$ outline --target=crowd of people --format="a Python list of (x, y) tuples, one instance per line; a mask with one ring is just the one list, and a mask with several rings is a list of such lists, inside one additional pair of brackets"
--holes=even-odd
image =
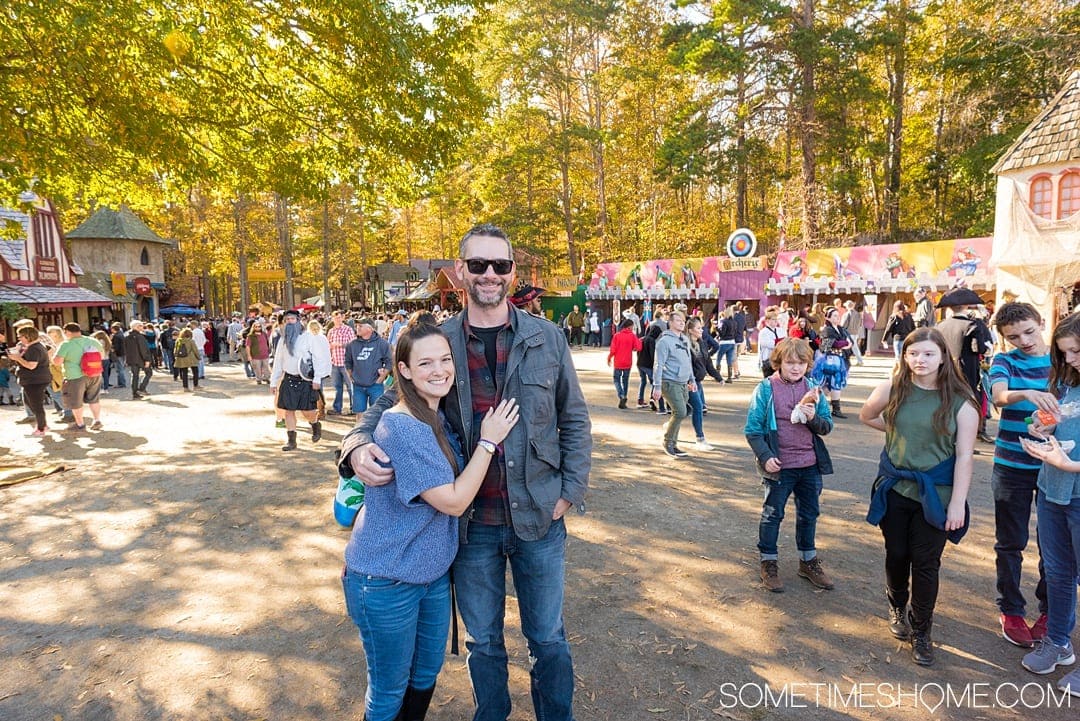
[[(574, 310), (564, 329), (537, 317), (538, 289), (526, 286), (510, 297), (515, 265), (510, 240), (495, 226), (478, 226), (463, 237), (456, 266), (470, 299), (464, 312), (282, 314), (183, 322), (112, 324), (85, 335), (76, 323), (39, 330), (30, 320), (15, 323), (15, 343), (4, 342), (1, 368), (14, 376), (35, 436), (47, 434), (46, 403), (69, 419), (72, 432), (102, 429), (101, 395), (113, 387), (129, 388), (134, 400), (146, 395), (157, 369), (194, 391), (214, 361), (241, 362), (249, 380), (269, 386), (288, 452), (297, 448), (298, 419), (308, 422), (313, 444), (321, 440), (323, 415), (355, 415), (356, 425), (342, 441), (337, 472), (367, 487), (344, 554), (343, 594), (367, 655), (366, 719), (424, 719), (440, 671), (449, 628), (451, 584), (456, 586), (478, 719), (505, 719), (511, 712), (503, 621), (508, 564), (530, 653), (532, 697), (538, 718), (572, 719), (574, 673), (562, 618), (567, 510), (584, 506), (591, 459), (591, 424), (570, 351), (591, 341), (591, 318)], [(883, 345), (896, 351), (896, 368), (859, 409), (858, 419), (884, 436), (866, 519), (883, 534), (887, 634), (909, 643), (912, 662), (926, 667), (936, 661), (932, 633), (944, 547), (962, 540), (969, 523), (968, 499), (977, 441), (992, 442), (997, 600), (1002, 637), (1027, 651), (1019, 664), (1039, 675), (1073, 664), (1080, 547), (1080, 390), (1080, 314), (1060, 321), (1046, 344), (1044, 320), (1030, 304), (1005, 302), (987, 324), (978, 295), (959, 287), (933, 302), (920, 288), (912, 314), (900, 303), (887, 323)], [(797, 575), (819, 590), (836, 589), (815, 544), (824, 478), (834, 472), (825, 439), (845, 415), (840, 400), (851, 368), (863, 364), (874, 313), (852, 301), (837, 300), (796, 311), (786, 303), (764, 309), (756, 325), (739, 302), (709, 318), (680, 304), (656, 308), (645, 321), (630, 308), (619, 317), (607, 352), (619, 410), (631, 409), (632, 369), (638, 368), (636, 408), (665, 416), (658, 443), (672, 459), (687, 456), (678, 445), (682, 423), (689, 416), (699, 452), (713, 451), (703, 432), (708, 379), (722, 386), (754, 376), (743, 430), (762, 479), (763, 503), (757, 529), (761, 587), (776, 594), (785, 590), (778, 540), (788, 500), (794, 497)], [(1021, 575), (1033, 508), (1038, 522), (1037, 613), (1030, 624)], [(1079, 669), (1058, 679), (1058, 689), (1080, 697)], [(996, 439), (984, 427), (993, 407), (1001, 411)]]

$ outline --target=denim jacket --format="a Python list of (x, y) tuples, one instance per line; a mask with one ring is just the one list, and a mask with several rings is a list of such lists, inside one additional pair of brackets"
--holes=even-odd
[[(563, 331), (551, 322), (511, 307), (511, 322), (514, 334), (506, 368), (502, 397), (516, 399), (520, 409), (520, 419), (502, 443), (512, 521), (516, 534), (524, 540), (543, 539), (551, 524), (555, 504), (562, 497), (584, 511), (592, 453), (591, 421)], [(463, 443), (466, 458), (471, 457), (479, 437), (479, 427), (474, 427), (463, 317), (460, 313), (442, 324), (441, 329), (449, 338), (455, 365), (455, 386), (441, 403), (448, 421)], [(393, 387), (366, 412), (358, 425), (343, 438), (339, 469), (347, 477), (353, 475), (348, 459), (354, 449), (368, 443), (383, 411), (397, 401)], [(462, 518), (458, 531), (464, 543), (471, 509)]]
[[(748, 443), (756, 456), (759, 471), (765, 479), (774, 481), (779, 480), (781, 474), (765, 471), (765, 464), (769, 459), (779, 457), (779, 438), (775, 407), (770, 379), (764, 379), (758, 385), (753, 393), (748, 411), (744, 432)], [(819, 472), (823, 475), (833, 474), (831, 458), (821, 437), (831, 432), (833, 425), (827, 393), (821, 392), (815, 407), (815, 416), (806, 424), (813, 434), (813, 444)], [(811, 388), (820, 386), (807, 376), (807, 384)]]

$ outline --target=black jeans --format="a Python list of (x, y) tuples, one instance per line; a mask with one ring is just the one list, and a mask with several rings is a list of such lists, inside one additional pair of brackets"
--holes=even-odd
[(197, 367), (192, 369), (187, 367), (177, 368), (174, 365), (174, 372), (178, 372), (181, 379), (183, 387), (185, 390), (189, 388), (188, 382), (189, 370), (194, 370), (193, 376), (194, 380), (194, 388), (199, 388), (198, 382), (199, 378), (197, 371)]
[(22, 386), (23, 396), (28, 407), (34, 415), (37, 430), (44, 430), (47, 424), (46, 413), (44, 406), (44, 397), (48, 383), (42, 384), (28, 384)]
[[(146, 392), (150, 379), (153, 374), (152, 366), (129, 366), (131, 377), (130, 383), (133, 397), (137, 391), (142, 392)], [(144, 376), (142, 382), (139, 382), (139, 376), (141, 372)]]
[(947, 538), (945, 532), (934, 527), (925, 520), (921, 503), (889, 491), (886, 514), (879, 525), (884, 537), (886, 554), (885, 565), (887, 594), (890, 606), (903, 609), (910, 599), (912, 627), (917, 631), (928, 631), (932, 619), (939, 588), (939, 573), (941, 557)]
[[(1002, 614), (1024, 616), (1026, 609), (1026, 600), (1020, 589), (1024, 551), (1028, 544), (1032, 505), (1036, 495), (1037, 471), (1032, 471), (1028, 480), (995, 464), (991, 476), (995, 513), (995, 542), (997, 587), (997, 604)], [(1047, 610), (1047, 591), (1044, 569), (1039, 548), (1038, 580), (1035, 592), (1040, 613), (1045, 614)], [(1038, 549), (1038, 535), (1036, 531), (1036, 548)]]

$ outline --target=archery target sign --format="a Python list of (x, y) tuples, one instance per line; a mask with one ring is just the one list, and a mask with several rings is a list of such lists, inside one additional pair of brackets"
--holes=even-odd
[(750, 229), (746, 228), (739, 228), (731, 233), (727, 241), (727, 253), (730, 257), (737, 258), (747, 258), (755, 255), (757, 250), (757, 242), (756, 237)]

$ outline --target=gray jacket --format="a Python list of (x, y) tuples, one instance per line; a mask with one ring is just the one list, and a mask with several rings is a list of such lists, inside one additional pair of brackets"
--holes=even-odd
[[(556, 503), (561, 497), (584, 510), (592, 452), (591, 422), (564, 333), (551, 322), (511, 308), (511, 323), (514, 335), (506, 366), (502, 397), (516, 399), (520, 407), (520, 419), (503, 443), (511, 517), (515, 533), (524, 540), (537, 540), (547, 535)], [(479, 440), (479, 426), (474, 424), (462, 312), (440, 326), (450, 341), (456, 372), (455, 386), (441, 403), (449, 422), (462, 441), (467, 461)], [(369, 443), (383, 411), (396, 403), (396, 391), (391, 388), (362, 418), (359, 424), (342, 440), (339, 471), (346, 476), (353, 475), (348, 458), (357, 447)], [(471, 508), (459, 523), (460, 541), (465, 542)]]
[(693, 378), (692, 362), (690, 354), (689, 339), (685, 336), (666, 329), (657, 341), (654, 359), (653, 382), (656, 388), (660, 388), (663, 381), (678, 383), (689, 383)]

